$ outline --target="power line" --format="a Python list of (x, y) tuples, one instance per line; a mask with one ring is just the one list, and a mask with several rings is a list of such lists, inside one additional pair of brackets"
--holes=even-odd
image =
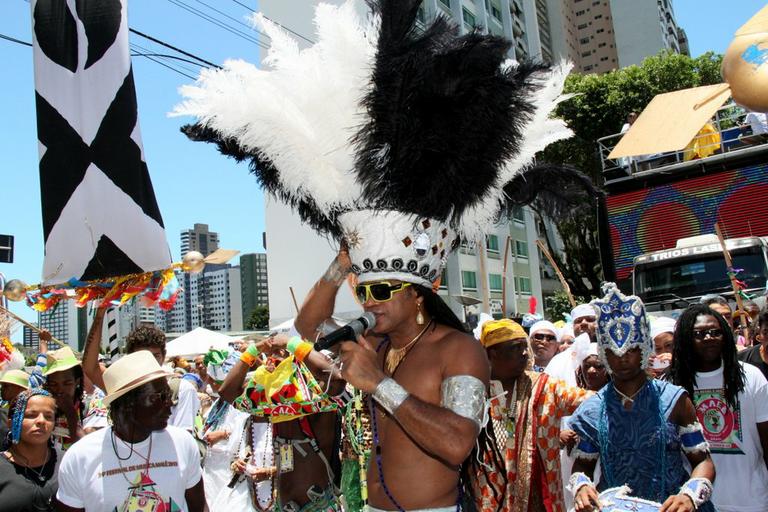
[(167, 0), (171, 3), (217, 26), (235, 35), (264, 49), (268, 49), (267, 45), (257, 39), (230, 26), (220, 20), (206, 14), (199, 10), (184, 3), (180, 0)]
[(167, 56), (163, 54), (158, 54), (154, 52), (154, 50), (143, 47), (135, 43), (130, 43), (131, 50), (139, 56), (145, 57), (158, 63), (163, 63), (165, 67), (169, 68), (182, 75), (188, 77), (193, 74), (193, 81), (195, 76), (199, 73), (199, 69), (192, 69), (186, 65), (176, 62), (173, 56)]
[(220, 66), (186, 51), (183, 50), (163, 41), (139, 31), (133, 28), (129, 28), (129, 31), (133, 33), (167, 48), (171, 49), (181, 54), (194, 59), (211, 67), (220, 69)]
[(30, 47), (34, 46), (31, 43), (14, 38), (3, 34), (0, 34), (0, 39), (2, 39), (22, 45)]
[(185, 72), (165, 63), (149, 54), (142, 53), (138, 52), (138, 55), (146, 58), (160, 65), (192, 80), (197, 78), (186, 73)]
[[(299, 33), (271, 19), (266, 16), (263, 17), (276, 25), (310, 43), (314, 45), (315, 41), (311, 39), (306, 37)], [(247, 5), (237, 0), (231, 0), (236, 4), (252, 12), (257, 12)]]

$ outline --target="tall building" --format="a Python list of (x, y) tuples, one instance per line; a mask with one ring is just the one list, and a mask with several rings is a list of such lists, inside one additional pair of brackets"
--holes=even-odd
[[(516, 212), (514, 218), (497, 226), (486, 242), (486, 248), (464, 247), (450, 256), (441, 284), (440, 294), (445, 296), (446, 302), (461, 318), (465, 310), (459, 302), (463, 297), (488, 298), (485, 307), (496, 316), (527, 312), (531, 297), (536, 297), (539, 314), (543, 311), (545, 290), (549, 293), (560, 287), (541, 268), (539, 252), (535, 246), (538, 237), (537, 224), (531, 209), (523, 208)], [(299, 304), (335, 256), (333, 245), (300, 223), (298, 216), (282, 203), (269, 198), (266, 202), (266, 228), (269, 287), (270, 326), (295, 316), (295, 306), (289, 290), (293, 289)], [(438, 15), (451, 17), (465, 34), (475, 28), (505, 37), (514, 42), (509, 56), (520, 60), (527, 58), (548, 58), (553, 52), (553, 31), (558, 27), (551, 27), (547, 0), (425, 0), (419, 13), (419, 19), (424, 25)], [(313, 10), (318, 0), (296, 0), (292, 2), (281, 0), (261, 0), (258, 7), (268, 17), (310, 40), (314, 39)], [(348, 286), (342, 286), (336, 300), (335, 315), (352, 318), (360, 309)], [(504, 254), (508, 243), (510, 248), (507, 254), (506, 285), (503, 278)], [(301, 40), (300, 45), (308, 45), (308, 40)]]
[[(25, 324), (23, 327), (23, 337), (22, 341), (23, 347), (28, 349), (39, 350), (39, 337), (38, 332), (32, 329)], [(32, 325), (36, 327), (38, 326), (36, 322), (33, 322)]]
[(207, 256), (219, 248), (219, 243), (218, 233), (209, 231), (209, 226), (206, 224), (201, 224), (195, 223), (192, 229), (182, 231), (180, 236), (181, 246), (181, 254), (182, 258), (188, 251), (197, 251), (203, 254), (203, 256)]
[(240, 256), (240, 267), (242, 302), (242, 317), (244, 322), (247, 322), (253, 310), (258, 306), (268, 306), (269, 301), (268, 290), (267, 255), (264, 253), (249, 253)]
[(677, 26), (671, 0), (535, 0), (545, 6), (547, 13), (546, 26), (550, 33), (552, 54), (555, 59), (568, 59), (573, 62), (577, 71), (587, 73), (601, 73), (628, 66), (640, 64), (644, 58), (666, 50), (681, 53), (688, 53), (687, 39), (684, 31)]

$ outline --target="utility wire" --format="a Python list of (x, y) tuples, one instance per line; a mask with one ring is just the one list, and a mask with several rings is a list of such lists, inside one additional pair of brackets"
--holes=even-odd
[(14, 38), (3, 34), (0, 34), (0, 39), (2, 39), (22, 45), (30, 47), (34, 46), (31, 43)]
[(180, 0), (167, 0), (171, 3), (217, 26), (235, 35), (264, 49), (270, 48), (265, 44), (257, 39), (239, 30), (228, 25), (220, 20), (208, 15), (197, 9), (186, 4)]
[[(315, 41), (302, 35), (299, 33), (271, 19), (265, 16), (263, 17), (268, 20), (287, 31), (314, 45)], [(231, 0), (236, 4), (252, 12), (257, 12), (247, 5), (237, 0)]]
[[(130, 43), (133, 48), (147, 55), (155, 56), (167, 62), (174, 67), (186, 70), (196, 75), (200, 73), (200, 68), (204, 66), (197, 62), (191, 61), (187, 59), (161, 53), (157, 53), (155, 49), (146, 47), (134, 42), (135, 43)], [(190, 66), (190, 62), (194, 67)]]
[(221, 66), (220, 66), (181, 49), (163, 41), (142, 32), (133, 28), (129, 28), (129, 31), (139, 36), (161, 45), (165, 47), (173, 50), (181, 54), (196, 60), (210, 67), (221, 69)]
[(175, 60), (164, 55), (156, 53), (152, 50), (136, 46), (131, 44), (130, 49), (131, 47), (132, 56), (144, 57), (158, 63), (162, 63), (166, 67), (186, 77), (192, 77), (192, 80), (198, 74), (198, 70), (194, 69), (191, 69), (187, 66), (175, 61)]

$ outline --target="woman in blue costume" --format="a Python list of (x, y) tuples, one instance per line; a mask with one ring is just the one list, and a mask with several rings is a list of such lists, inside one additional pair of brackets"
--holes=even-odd
[[(663, 504), (659, 510), (665, 512), (715, 511), (709, 500), (715, 475), (715, 469), (691, 400), (683, 388), (648, 376), (646, 369), (653, 346), (643, 303), (635, 296), (626, 297), (612, 284), (607, 284), (605, 298), (591, 302), (597, 311), (599, 356), (611, 373), (613, 380), (578, 408), (571, 420), (570, 426), (580, 437), (570, 488), (574, 494), (575, 512), (587, 512), (600, 507), (598, 493), (614, 487), (628, 486), (633, 496)], [(596, 487), (591, 479), (599, 458), (602, 474)], [(686, 469), (681, 454), (685, 455), (693, 469), (690, 475)]]

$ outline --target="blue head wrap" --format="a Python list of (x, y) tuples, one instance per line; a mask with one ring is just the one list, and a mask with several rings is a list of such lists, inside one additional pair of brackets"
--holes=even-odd
[(18, 444), (21, 436), (22, 424), (26, 410), (28, 401), (31, 397), (38, 396), (42, 396), (51, 397), (51, 394), (47, 391), (41, 388), (31, 388), (20, 393), (17, 398), (11, 414), (11, 429), (9, 433), (12, 444)]

